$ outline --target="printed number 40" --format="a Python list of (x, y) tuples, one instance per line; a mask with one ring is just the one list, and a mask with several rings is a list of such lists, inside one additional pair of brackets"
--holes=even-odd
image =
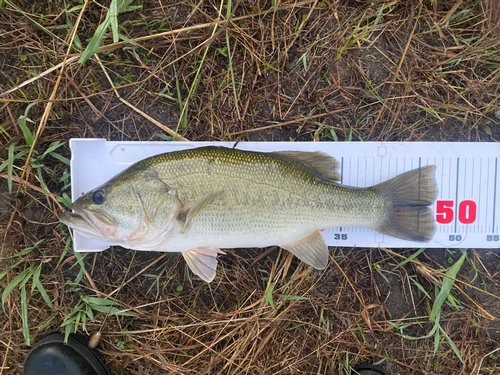
[[(450, 200), (441, 200), (436, 202), (436, 221), (441, 224), (448, 224), (452, 222), (454, 218), (454, 201)], [(458, 209), (458, 219), (460, 223), (465, 224), (472, 224), (476, 219), (477, 211), (477, 207), (475, 202), (471, 200), (465, 200), (460, 203)]]

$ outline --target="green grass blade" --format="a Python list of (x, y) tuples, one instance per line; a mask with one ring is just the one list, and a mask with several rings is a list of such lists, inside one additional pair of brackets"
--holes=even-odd
[[(13, 162), (13, 161), (23, 156), (29, 152), (29, 149), (25, 149), (27, 150), (24, 150), (15, 155), (12, 159), (12, 164)], [(0, 172), (2, 172), (4, 168), (8, 166), (9, 164), (9, 157), (7, 160), (3, 162), (0, 166)]]
[(130, 12), (142, 8), (142, 5), (133, 6), (129, 5), (134, 1), (132, 0), (123, 0), (123, 2), (120, 6), (119, 13)]
[(55, 141), (57, 142), (52, 142), (49, 146), (44, 152), (39, 159), (40, 160), (44, 159), (47, 155), (48, 154), (54, 151), (58, 148), (62, 146), (66, 142), (62, 141)]
[(31, 247), (29, 247), (24, 249), (18, 253), (8, 258), (13, 258), (26, 255), (38, 247), (38, 245), (44, 241), (44, 239), (38, 241)]
[(119, 34), (119, 36), (120, 40), (121, 40), (135, 46), (140, 47), (140, 45), (127, 37), (121, 34)]
[[(18, 267), (24, 261), (18, 261), (18, 262), (12, 265), (8, 268), (9, 270), (9, 271)], [(7, 274), (7, 270), (0, 272), (0, 281), (4, 279), (5, 278)], [(4, 258), (0, 257), (0, 260), (8, 259), (9, 258)]]
[(77, 262), (80, 266), (80, 270), (74, 282), (75, 284), (79, 284), (83, 277), (85, 271), (85, 267), (84, 265), (82, 255), (81, 257), (80, 253), (74, 252), (74, 254), (77, 260)]
[(8, 140), (12, 140), (12, 138), (8, 132), (1, 126), (0, 127), (0, 131), (1, 131), (10, 139)]
[(427, 335), (419, 337), (409, 336), (401, 334), (399, 335), (402, 337), (408, 340), (412, 340), (411, 341), (429, 338), (433, 336), (440, 327), (439, 322), (439, 316), (440, 316), (439, 314), (432, 329)]
[(279, 298), (287, 300), (308, 300), (308, 297), (302, 296), (284, 295), (278, 295)]
[(94, 34), (90, 40), (79, 61), (82, 65), (91, 57), (96, 53), (101, 43), (105, 33), (109, 26), (110, 22), (109, 12), (101, 25), (97, 28)]
[(461, 257), (446, 273), (447, 277), (443, 277), (443, 284), (439, 293), (433, 305), (432, 312), (431, 310), (430, 320), (434, 321), (436, 317), (441, 310), (442, 305), (447, 298), (454, 284), (454, 280), (453, 280), (456, 276), (462, 265), (465, 259), (467, 254), (465, 252)]
[(265, 293), (265, 302), (271, 306), (274, 311), (275, 307), (272, 294), (274, 289), (275, 283), (271, 283)]
[(65, 244), (64, 249), (55, 268), (58, 268), (70, 248), (72, 243), (71, 236), (68, 236), (64, 239), (66, 239), (66, 243)]
[(411, 277), (410, 276), (410, 280), (414, 283), (413, 284), (417, 286), (420, 291), (428, 298), (431, 299), (431, 297), (420, 283), (419, 283)]
[[(229, 62), (229, 66), (233, 91), (235, 102), (236, 109), (238, 118), (240, 119), (241, 117), (239, 107), (235, 81), (234, 76), (234, 71), (232, 61), (231, 49), (228, 29), (226, 29), (226, 38), (227, 50)], [(228, 0), (227, 6), (226, 19), (229, 20), (231, 16), (232, 6), (232, 0)]]
[(100, 298), (94, 297), (82, 296), (81, 299), (92, 307), (97, 306), (112, 306), (119, 303), (116, 303), (111, 300)]
[(426, 248), (422, 248), (420, 249), (409, 257), (407, 258), (396, 266), (392, 271), (393, 271), (411, 261), (419, 255), (424, 251), (426, 250)]
[(114, 301), (100, 298), (83, 296), (80, 298), (94, 310), (108, 314), (112, 315), (129, 316), (133, 316), (130, 314), (125, 312), (121, 312), (116, 306), (120, 306), (120, 304)]
[(70, 322), (68, 322), (65, 327), (65, 336), (64, 343), (67, 344), (68, 342), (69, 336), (72, 332), (74, 327), (74, 323)]
[[(69, 31), (70, 35), (73, 31), (74, 26), (69, 15), (70, 11), (67, 10), (67, 5), (65, 0), (64, 2), (64, 6), (66, 18), (66, 23), (69, 29)], [(77, 34), (75, 34), (73, 40), (76, 46), (81, 50), (82, 46), (81, 42)], [(80, 9), (84, 6), (82, 5), (81, 4)], [(73, 9), (77, 7), (72, 8)]]
[(76, 333), (78, 325), (79, 325), (82, 315), (86, 315), (84, 313), (80, 312), (79, 311), (76, 315), (75, 322), (75, 333)]
[(39, 291), (42, 297), (50, 309), (54, 309), (54, 307), (50, 300), (50, 299), (44, 288), (42, 283), (38, 280), (36, 284), (37, 288)]
[(28, 268), (22, 272), (13, 279), (6, 287), (2, 294), (2, 306), (5, 313), (5, 302), (8, 296), (16, 286), (24, 280), (24, 278), (33, 270), (30, 268)]
[(65, 193), (63, 191), (62, 195), (56, 198), (57, 201), (63, 204), (68, 208), (70, 209), (72, 205), (72, 201), (70, 197)]
[(77, 10), (81, 10), (83, 7), (83, 5), (79, 5), (75, 6), (66, 11), (67, 13), (71, 13), (77, 11)]
[(113, 315), (123, 316), (127, 316), (131, 317), (132, 316), (130, 313), (124, 312), (117, 308), (112, 306), (99, 306), (91, 305), (92, 309), (106, 314)]
[(180, 120), (179, 118), (180, 125), (181, 123), (183, 127), (187, 127), (187, 112), (184, 111), (184, 103), (182, 97), (178, 75), (174, 64), (174, 73), (176, 82), (177, 98), (179, 105), (181, 113)]
[(463, 364), (465, 365), (465, 363), (458, 349), (455, 344), (443, 329), (440, 326), (440, 330), (443, 335), (448, 341), (451, 347), (455, 354), (460, 360), (462, 363)]
[(10, 195), (12, 192), (12, 180), (13, 170), (14, 154), (14, 150), (15, 144), (13, 143), (9, 146), (8, 155), (8, 165), (7, 163), (8, 171), (8, 188)]
[(227, 50), (229, 62), (229, 66), (233, 91), (235, 101), (235, 105), (238, 118), (241, 118), (239, 107), (237, 94), (235, 81), (234, 76), (234, 72), (233, 68), (231, 50), (228, 31), (226, 28), (226, 36)]
[(81, 318), (82, 328), (88, 335), (88, 332), (86, 326), (87, 318), (87, 314), (81, 314)]
[(70, 160), (68, 158), (64, 157), (61, 155), (55, 152), (51, 152), (50, 155), (67, 165), (70, 165)]
[(21, 289), (21, 308), (22, 326), (22, 330), (25, 341), (28, 346), (30, 346), (30, 336), (28, 320), (27, 301), (26, 289), (24, 285)]
[(332, 137), (336, 143), (337, 141), (338, 143), (338, 137), (334, 130), (332, 129), (330, 129), (330, 133), (331, 133)]
[(85, 312), (87, 316), (88, 316), (90, 320), (94, 320), (94, 317), (93, 312), (91, 308), (88, 304), (85, 304)]
[(48, 326), (49, 326), (52, 321), (59, 315), (57, 313), (55, 314), (50, 318), (49, 319), (47, 322), (39, 326), (38, 329), (40, 331), (44, 329)]
[(35, 288), (40, 276), (42, 267), (42, 263), (40, 263), (36, 268), (33, 274), (32, 286), (31, 290), (31, 294), (33, 294)]
[(118, 12), (118, 0), (112, 0), (110, 6), (109, 11), (109, 15), (110, 21), (113, 37), (113, 42), (116, 43), (119, 41), (118, 26), (118, 18), (117, 20)]
[(0, 163), (0, 173), (2, 172), (4, 168), (8, 166), (9, 161), (8, 160), (4, 161), (1, 165)]
[(29, 271), (25, 276), (23, 280), (22, 280), (20, 284), (20, 288), (24, 286), (33, 276), (33, 274), (35, 271), (35, 266), (31, 266), (33, 267), (29, 267), (28, 270)]
[(37, 102), (35, 102), (30, 104), (26, 107), (24, 115), (20, 116), (17, 121), (22, 131), (27, 145), (31, 146), (34, 142), (35, 132), (31, 132), (27, 126), (26, 122), (28, 122), (35, 123), (28, 116), (29, 111), (33, 106), (37, 104)]
[(440, 339), (440, 331), (442, 330), (441, 327), (436, 331), (436, 333), (434, 339), (434, 353), (433, 353), (435, 356), (439, 347)]
[(52, 208), (50, 200), (48, 195), (47, 188), (46, 188), (42, 174), (42, 168), (40, 167), (37, 168), (37, 172), (42, 190), (47, 200), (48, 204), (49, 207)]

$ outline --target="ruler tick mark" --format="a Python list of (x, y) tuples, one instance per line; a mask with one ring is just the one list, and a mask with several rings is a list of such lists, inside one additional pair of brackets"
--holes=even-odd
[[(341, 173), (340, 171), (341, 175), (341, 179), (340, 183), (343, 184), (343, 180), (344, 166), (344, 157), (341, 157)], [(339, 231), (342, 232), (342, 227), (341, 228), (340, 226)]]
[[(458, 205), (458, 197), (459, 179), (459, 158), (457, 158), (457, 168), (456, 187), (456, 193), (455, 206), (457, 209)], [(455, 222), (454, 231), (457, 232), (457, 216), (459, 215), (455, 215)]]
[(492, 229), (492, 233), (496, 232), (495, 231), (495, 223), (496, 205), (497, 185), (497, 178), (498, 162), (498, 158), (495, 158), (495, 164), (494, 183), (494, 188), (493, 207), (493, 212)]

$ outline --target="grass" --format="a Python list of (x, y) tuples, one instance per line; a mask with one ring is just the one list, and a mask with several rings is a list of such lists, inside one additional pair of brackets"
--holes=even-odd
[(326, 271), (313, 271), (278, 249), (238, 249), (221, 258), (216, 280), (209, 286), (191, 275), (179, 256), (165, 254), (133, 252), (117, 247), (98, 254), (74, 254), (70, 232), (56, 221), (58, 212), (70, 206), (69, 138), (92, 137), (126, 141), (171, 140), (383, 141), (498, 141), (500, 137), (500, 27), (493, 11), (480, 1), (420, 2), (275, 1), (239, 2), (110, 0), (101, 2), (79, 0), (23, 2), (3, 1), (0, 12), (3, 48), (0, 52), (0, 283), (3, 310), (0, 318), (2, 354), (0, 375), (22, 373), (22, 363), (31, 345), (50, 331), (102, 333), (101, 348), (115, 373), (323, 374), (347, 374), (360, 362), (379, 363), (396, 374), (495, 374), (499, 369), (500, 307), (498, 273), (499, 251), (481, 249), (451, 252), (444, 250), (331, 249), (332, 261)]
[[(453, 306), (458, 310), (456, 300), (451, 293), (454, 281), (467, 256), (467, 253), (464, 249), (462, 256), (447, 270), (443, 279), (441, 287), (436, 286), (436, 295), (433, 303), (432, 310), (429, 316), (429, 321), (434, 323), (434, 325), (428, 334), (418, 337), (403, 335), (403, 329), (408, 327), (409, 325), (398, 326), (394, 325), (396, 329), (400, 330), (400, 336), (408, 340), (413, 340), (428, 339), (434, 337), (434, 350), (433, 354), (436, 355), (440, 345), (441, 336), (445, 337), (453, 351), (459, 360), (465, 365), (464, 361), (461, 354), (453, 340), (449, 337), (445, 330), (441, 327), (440, 322), (441, 315), (444, 302), (448, 299)], [(413, 280), (413, 283), (424, 293), (426, 297), (431, 298), (425, 290), (419, 283)], [(400, 267), (402, 263), (406, 263), (410, 258), (408, 258), (399, 264), (396, 268)], [(418, 255), (421, 251), (414, 253)]]

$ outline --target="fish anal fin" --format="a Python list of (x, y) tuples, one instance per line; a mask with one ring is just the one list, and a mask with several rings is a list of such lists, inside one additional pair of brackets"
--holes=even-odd
[(198, 248), (191, 249), (182, 253), (184, 258), (192, 272), (208, 283), (210, 283), (215, 278), (217, 265), (217, 260), (216, 258), (218, 254), (226, 254), (219, 249), (214, 247), (200, 247)]
[(326, 182), (332, 182), (337, 183), (341, 181), (341, 177), (338, 171), (340, 164), (335, 158), (323, 152), (318, 151), (314, 152), (292, 151), (279, 151), (274, 153), (276, 153), (290, 158), (315, 170), (319, 179)]
[(323, 237), (319, 231), (316, 231), (307, 237), (288, 244), (281, 247), (287, 250), (293, 254), (298, 258), (309, 265), (319, 270), (325, 269), (328, 264), (328, 248)]
[(185, 231), (190, 220), (192, 219), (218, 196), (223, 192), (219, 191), (217, 192), (211, 192), (207, 193), (197, 200), (189, 209), (184, 219), (184, 223), (181, 231), (183, 232)]

